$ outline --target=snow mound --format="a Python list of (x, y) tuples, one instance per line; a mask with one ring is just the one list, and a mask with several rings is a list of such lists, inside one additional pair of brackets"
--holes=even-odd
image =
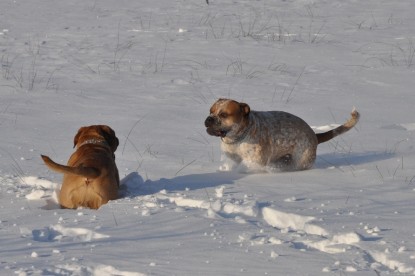
[(28, 176), (26, 177), (22, 177), (21, 180), (21, 184), (24, 184), (32, 187), (37, 189), (54, 190), (58, 188), (59, 186), (59, 184), (52, 182), (48, 180), (44, 179), (34, 176)]
[(112, 266), (106, 265), (97, 265), (96, 267), (90, 266), (83, 266), (76, 264), (65, 264), (63, 265), (58, 265), (54, 268), (45, 270), (45, 275), (49, 273), (53, 275), (81, 275), (104, 276), (143, 276), (147, 274), (138, 273), (138, 272), (121, 271), (117, 269)]
[(37, 230), (32, 231), (33, 240), (41, 242), (48, 242), (64, 240), (75, 241), (88, 242), (99, 239), (109, 238), (110, 236), (97, 233), (91, 230), (83, 228), (68, 228), (61, 225), (55, 225), (53, 226), (47, 227), (43, 229)]
[(311, 242), (305, 242), (305, 244), (309, 247), (319, 250), (319, 251), (331, 254), (336, 254), (341, 253), (346, 251), (346, 249), (343, 245), (350, 245), (359, 243), (361, 239), (359, 235), (355, 233), (351, 232), (353, 233), (347, 233), (334, 235), (331, 239), (321, 240), (323, 241)]
[(391, 256), (383, 252), (372, 251), (370, 254), (375, 261), (387, 267), (392, 270), (395, 270), (401, 273), (409, 274), (410, 273), (415, 274), (415, 268), (407, 265), (399, 261), (395, 260), (392, 259)]
[(145, 274), (135, 272), (121, 271), (111, 266), (104, 265), (100, 265), (94, 269), (92, 274), (98, 276), (119, 276), (144, 276)]
[(31, 192), (25, 196), (28, 200), (38, 200), (51, 198), (56, 200), (57, 203), (57, 192), (59, 185), (59, 184), (40, 178), (33, 176), (29, 176), (27, 177), (22, 177), (20, 181), (21, 181), (21, 184), (31, 187)]
[(302, 231), (308, 234), (323, 236), (327, 236), (328, 232), (324, 229), (320, 227), (315, 225), (310, 224), (308, 223), (316, 218), (309, 216), (302, 216), (297, 214), (287, 213), (276, 210), (269, 207), (264, 207), (262, 210), (262, 214), (265, 221), (270, 225), (277, 228), (282, 229), (287, 229), (295, 231)]

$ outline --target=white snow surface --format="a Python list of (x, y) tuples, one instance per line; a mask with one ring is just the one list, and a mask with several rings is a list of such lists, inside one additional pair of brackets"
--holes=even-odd
[[(220, 0), (166, 0), (120, 1), (72, 0), (59, 1), (1, 0), (0, 8), (0, 275), (415, 275), (415, 269), (415, 15), (413, 0), (334, 0), (242, 1)], [(249, 103), (253, 110), (283, 110), (301, 117), (317, 131), (325, 131), (346, 121), (353, 106), (361, 113), (361, 120), (353, 130), (319, 146), (317, 160), (313, 170), (282, 173), (237, 167), (221, 157), (220, 139), (207, 135), (203, 123), (213, 102), (221, 96)], [(66, 163), (73, 150), (73, 137), (81, 126), (105, 123), (114, 129), (120, 141), (116, 159), (122, 181), (121, 198), (110, 202), (99, 209), (62, 210), (57, 202), (62, 176), (48, 170), (39, 156), (45, 153), (60, 163)]]

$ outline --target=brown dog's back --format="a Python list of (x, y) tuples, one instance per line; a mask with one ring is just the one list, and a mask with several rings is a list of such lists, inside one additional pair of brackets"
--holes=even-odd
[(96, 209), (110, 201), (118, 198), (119, 179), (119, 175), (115, 160), (115, 151), (119, 145), (119, 141), (114, 132), (109, 126), (103, 125), (93, 125), (91, 126), (81, 127), (74, 138), (74, 146), (76, 150), (70, 157), (66, 165), (56, 163), (47, 156), (41, 156), (45, 164), (52, 170), (63, 174), (63, 180), (59, 195), (59, 203), (64, 208), (74, 209), (80, 207), (86, 207)]

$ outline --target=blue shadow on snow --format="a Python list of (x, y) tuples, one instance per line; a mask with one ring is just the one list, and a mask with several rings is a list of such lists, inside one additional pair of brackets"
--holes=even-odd
[(132, 172), (121, 180), (120, 191), (122, 197), (136, 196), (152, 194), (165, 190), (169, 192), (201, 189), (220, 186), (227, 184), (232, 184), (237, 180), (243, 178), (245, 174), (241, 174), (234, 172), (218, 172), (199, 174), (193, 174), (175, 177), (170, 179), (162, 178), (156, 181), (150, 180), (144, 181), (142, 177), (136, 172)]
[(370, 163), (389, 159), (395, 157), (395, 154), (386, 152), (366, 152), (364, 153), (350, 153), (346, 154), (336, 153), (317, 154), (317, 158), (314, 167), (317, 168), (322, 169), (334, 166), (337, 167), (358, 165)]

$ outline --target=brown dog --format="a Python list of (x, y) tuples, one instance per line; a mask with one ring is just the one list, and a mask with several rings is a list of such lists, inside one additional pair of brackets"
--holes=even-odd
[(64, 174), (63, 181), (59, 197), (59, 202), (62, 208), (69, 208), (73, 209), (81, 206), (96, 209), (107, 202), (118, 198), (119, 178), (118, 170), (116, 166), (114, 153), (120, 143), (114, 132), (111, 128), (105, 125), (93, 125), (80, 128), (74, 139), (74, 145), (77, 149), (71, 156), (66, 166), (56, 163), (46, 156), (41, 156), (47, 166), (53, 170)]
[(267, 112), (251, 111), (247, 104), (228, 99), (220, 99), (211, 106), (210, 114), (205, 121), (205, 125), (207, 128), (207, 133), (213, 136), (221, 137), (222, 141), (221, 146), (223, 152), (231, 159), (237, 163), (243, 162), (247, 165), (257, 165), (284, 170), (302, 170), (311, 168), (316, 158), (317, 145), (327, 141), (349, 130), (358, 122), (360, 115), (356, 110), (352, 110), (351, 117), (345, 124), (327, 132), (316, 134), (307, 123), (298, 117), (288, 113), (280, 111), (271, 111)]

